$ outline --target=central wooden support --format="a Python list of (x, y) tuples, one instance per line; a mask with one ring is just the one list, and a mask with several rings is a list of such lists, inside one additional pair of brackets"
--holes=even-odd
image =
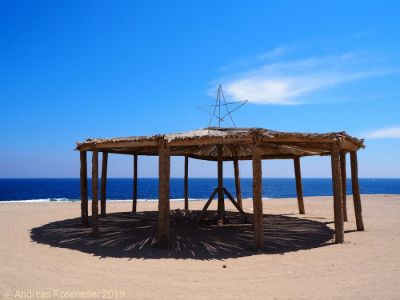
[[(246, 217), (245, 212), (243, 210), (235, 200), (233, 197), (226, 188), (223, 188), (223, 190), (225, 194), (235, 207), (240, 213)], [(246, 219), (247, 221), (247, 218)]]
[(301, 172), (300, 159), (297, 155), (297, 157), (294, 157), (294, 165), (295, 175), (296, 185), (297, 197), (299, 212), (299, 214), (305, 214), (304, 202), (303, 197), (302, 185)]
[(240, 208), (243, 208), (242, 200), (242, 196), (240, 180), (239, 169), (238, 158), (236, 158), (233, 160), (234, 168), (235, 186), (236, 189), (237, 203)]
[(158, 146), (159, 162), (159, 192), (158, 215), (158, 246), (162, 248), (168, 248), (170, 241), (170, 149), (165, 141), (160, 141)]
[(89, 225), (88, 224), (88, 196), (87, 175), (87, 152), (85, 151), (81, 151), (80, 154), (80, 160), (81, 164), (80, 171), (80, 180), (81, 202), (81, 212), (82, 224), (85, 226)]
[(93, 150), (92, 155), (92, 221), (93, 235), (97, 235), (99, 230), (98, 219), (98, 152), (97, 150)]
[(221, 145), (217, 145), (218, 166), (218, 198), (217, 219), (217, 224), (219, 225), (223, 225), (225, 216), (225, 212), (223, 182), (223, 146)]
[(353, 200), (355, 212), (357, 230), (360, 231), (364, 231), (364, 227), (362, 214), (362, 210), (360, 193), (359, 186), (358, 173), (358, 169), (357, 152), (353, 151), (355, 152), (350, 152), (351, 171), (352, 177), (352, 182)]
[(203, 217), (208, 208), (215, 196), (218, 191), (218, 188), (215, 188), (209, 198), (202, 210), (202, 211), (197, 219), (197, 221), (200, 221)]
[[(223, 185), (223, 145), (217, 145), (218, 174), (218, 185), (213, 191), (210, 197), (203, 208), (197, 220), (200, 221), (204, 217), (205, 213), (216, 194), (218, 194), (217, 218), (217, 225), (223, 225), (225, 220), (225, 213), (224, 193), (239, 212), (245, 217), (245, 222), (247, 219), (246, 215), (242, 208), (229, 192)], [(240, 185), (239, 185), (239, 193), (241, 198)], [(236, 176), (236, 171), (235, 174)]]
[(262, 189), (262, 168), (261, 151), (258, 145), (254, 144), (252, 151), (253, 182), (253, 218), (255, 250), (259, 251), (263, 248), (264, 244), (263, 217)]
[(337, 143), (332, 145), (331, 150), (332, 177), (332, 181), (334, 204), (334, 211), (335, 233), (335, 243), (343, 243), (344, 239), (344, 225), (343, 212), (342, 183), (340, 163), (340, 159), (339, 148)]
[(133, 181), (132, 200), (132, 211), (134, 214), (137, 210), (137, 194), (138, 186), (137, 177), (138, 165), (137, 167), (138, 162), (138, 158), (137, 154), (134, 154), (133, 159)]
[(101, 183), (101, 217), (105, 217), (106, 215), (106, 195), (107, 175), (107, 170), (108, 158), (108, 154), (107, 152), (103, 152), (102, 157), (102, 164)]
[(187, 212), (189, 210), (189, 206), (188, 191), (188, 157), (189, 156), (185, 155), (184, 170), (184, 208)]

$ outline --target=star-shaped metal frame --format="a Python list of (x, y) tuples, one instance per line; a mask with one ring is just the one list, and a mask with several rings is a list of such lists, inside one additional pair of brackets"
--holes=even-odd
[[(221, 84), (218, 85), (217, 95), (215, 105), (199, 107), (198, 109), (205, 113), (209, 114), (209, 119), (208, 128), (212, 125), (214, 119), (218, 121), (218, 127), (221, 127), (221, 122), (225, 122), (225, 121), (228, 116), (234, 128), (236, 125), (231, 114), (238, 109), (244, 105), (248, 102), (248, 100), (236, 101), (231, 102), (227, 102), (224, 95)], [(226, 112), (221, 111), (221, 107), (225, 107)]]

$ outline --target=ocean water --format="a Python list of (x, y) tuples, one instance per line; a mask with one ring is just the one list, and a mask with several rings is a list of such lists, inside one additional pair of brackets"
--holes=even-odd
[[(0, 179), (0, 201), (74, 201), (80, 199), (80, 183), (78, 178), (64, 179)], [(263, 197), (272, 198), (277, 198), (296, 197), (295, 180), (292, 178), (263, 178)], [(369, 179), (360, 179), (360, 189), (362, 194), (400, 194), (400, 179)], [(132, 179), (126, 178), (109, 178), (107, 181), (107, 199), (116, 200), (129, 200), (132, 196)], [(303, 190), (304, 196), (327, 196), (332, 195), (332, 184), (331, 179), (321, 178), (303, 178)], [(189, 199), (207, 199), (217, 184), (217, 178), (200, 178), (198, 179), (189, 179)], [(158, 196), (158, 179), (154, 178), (140, 178), (138, 181), (138, 198), (141, 200), (155, 200)], [(170, 185), (170, 193), (171, 199), (183, 199), (183, 178), (172, 178)], [(243, 178), (241, 181), (242, 192), (243, 198), (252, 197), (252, 178)], [(224, 181), (224, 185), (235, 197), (234, 179), (227, 177)], [(349, 179), (347, 182), (347, 188), (349, 195), (351, 192), (351, 183)], [(90, 178), (88, 182), (89, 194), (89, 199), (91, 196), (90, 183)]]

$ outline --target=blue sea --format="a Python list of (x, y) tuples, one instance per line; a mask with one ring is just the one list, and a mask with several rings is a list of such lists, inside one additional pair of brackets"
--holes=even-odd
[[(80, 182), (78, 178), (63, 179), (0, 179), (0, 201), (77, 201), (80, 197)], [(277, 198), (296, 197), (295, 180), (292, 178), (263, 178), (263, 197), (270, 198)], [(400, 179), (376, 179), (366, 178), (360, 180), (360, 189), (362, 194), (400, 194)], [(129, 200), (132, 196), (132, 179), (126, 178), (109, 178), (107, 181), (107, 199), (116, 200)], [(303, 192), (305, 196), (327, 196), (332, 195), (332, 184), (331, 179), (325, 178), (303, 178)], [(217, 178), (200, 178), (198, 179), (189, 179), (189, 198), (202, 200), (208, 198), (213, 190), (217, 185)], [(158, 179), (154, 178), (142, 178), (138, 180), (138, 198), (143, 201), (148, 200), (155, 200), (158, 196)], [(170, 185), (170, 193), (171, 199), (183, 199), (183, 178), (172, 178)], [(243, 199), (252, 196), (252, 178), (241, 178), (241, 183)], [(234, 179), (227, 177), (224, 181), (224, 185), (235, 197)], [(351, 183), (349, 179), (347, 182), (347, 190), (350, 195), (351, 192)], [(89, 178), (89, 198), (91, 197), (90, 182)]]

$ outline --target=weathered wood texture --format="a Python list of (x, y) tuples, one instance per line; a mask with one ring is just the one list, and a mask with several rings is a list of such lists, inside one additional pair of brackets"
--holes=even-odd
[(244, 215), (245, 214), (243, 210), (238, 204), (233, 197), (226, 188), (223, 188), (223, 190), (225, 194), (235, 207), (240, 213)]
[(133, 159), (133, 181), (132, 200), (132, 212), (136, 212), (137, 210), (137, 200), (138, 182), (138, 158), (137, 154), (134, 154)]
[(189, 206), (188, 189), (188, 164), (189, 158), (186, 154), (185, 158), (184, 167), (184, 208), (187, 212), (189, 210)]
[(80, 171), (80, 182), (81, 204), (81, 214), (82, 224), (86, 226), (88, 225), (88, 194), (87, 173), (87, 152), (85, 151), (81, 151), (80, 154), (80, 164), (81, 162)]
[(108, 154), (107, 152), (103, 152), (102, 157), (102, 164), (101, 183), (101, 217), (105, 217), (106, 215), (106, 200), (107, 180), (107, 170), (108, 158)]
[(264, 244), (263, 217), (262, 189), (262, 162), (261, 157), (260, 150), (258, 145), (254, 145), (252, 149), (252, 156), (253, 178), (253, 212), (254, 216), (253, 218), (255, 249), (260, 250), (263, 248)]
[(234, 168), (235, 186), (237, 199), (237, 203), (240, 208), (244, 207), (243, 206), (242, 201), (242, 196), (240, 179), (239, 166), (238, 160), (237, 158), (233, 160)]
[(224, 195), (223, 186), (223, 163), (222, 159), (223, 153), (223, 146), (221, 145), (217, 145), (218, 157), (219, 158), (218, 163), (218, 201), (217, 216), (217, 220), (218, 224), (223, 224), (224, 220), (225, 212)]
[(357, 152), (350, 152), (351, 167), (352, 183), (353, 198), (355, 213), (357, 230), (360, 231), (364, 231), (364, 227), (362, 213), (362, 209), (360, 193), (359, 187), (358, 172), (358, 167)]
[(294, 161), (294, 166), (296, 185), (297, 197), (299, 212), (301, 214), (305, 214), (305, 210), (303, 196), (302, 183), (301, 172), (300, 159), (299, 157), (295, 157), (293, 161)]
[(341, 175), (340, 164), (340, 158), (339, 149), (337, 144), (333, 144), (331, 153), (332, 177), (332, 184), (334, 203), (334, 211), (335, 233), (335, 243), (342, 243), (344, 240), (344, 227), (343, 212), (342, 189)]
[(158, 215), (158, 243), (159, 247), (164, 248), (168, 248), (170, 241), (170, 149), (167, 144), (160, 140), (159, 147), (159, 192)]
[[(340, 147), (342, 150), (355, 151), (364, 146), (363, 141), (350, 136), (343, 132), (336, 132), (320, 134), (306, 133), (280, 132), (259, 128), (206, 128), (187, 132), (175, 133), (171, 134), (148, 136), (138, 136), (121, 138), (105, 139), (89, 139), (82, 143), (77, 143), (77, 149), (81, 151), (94, 150), (103, 151), (101, 150), (113, 151), (117, 150), (135, 152), (142, 155), (157, 155), (158, 140), (161, 138), (167, 142), (171, 148), (171, 155), (198, 155), (206, 159), (216, 159), (217, 155), (215, 149), (210, 149), (209, 146), (222, 145), (234, 145), (239, 146), (238, 155), (239, 159), (245, 159), (251, 155), (251, 146), (253, 141), (253, 137), (257, 136), (258, 141), (264, 146), (262, 155), (263, 157), (290, 156), (320, 155), (329, 154), (330, 150), (330, 144), (337, 143), (337, 139), (340, 139)], [(224, 152), (223, 160), (228, 159), (232, 160), (233, 154), (229, 149)], [(190, 151), (181, 149), (179, 147), (192, 147)]]
[(98, 219), (98, 151), (96, 150), (92, 152), (92, 220), (93, 234), (97, 235), (99, 230)]
[(214, 188), (214, 189), (208, 200), (202, 210), (198, 218), (197, 217), (197, 221), (203, 220), (201, 219), (204, 217), (205, 213), (206, 212), (208, 208), (215, 196), (218, 191), (218, 187), (216, 188)]
[(344, 151), (340, 151), (340, 162), (341, 172), (342, 186), (342, 190), (343, 210), (343, 217), (345, 222), (349, 221), (348, 220), (347, 211), (347, 188), (346, 161), (346, 152)]

